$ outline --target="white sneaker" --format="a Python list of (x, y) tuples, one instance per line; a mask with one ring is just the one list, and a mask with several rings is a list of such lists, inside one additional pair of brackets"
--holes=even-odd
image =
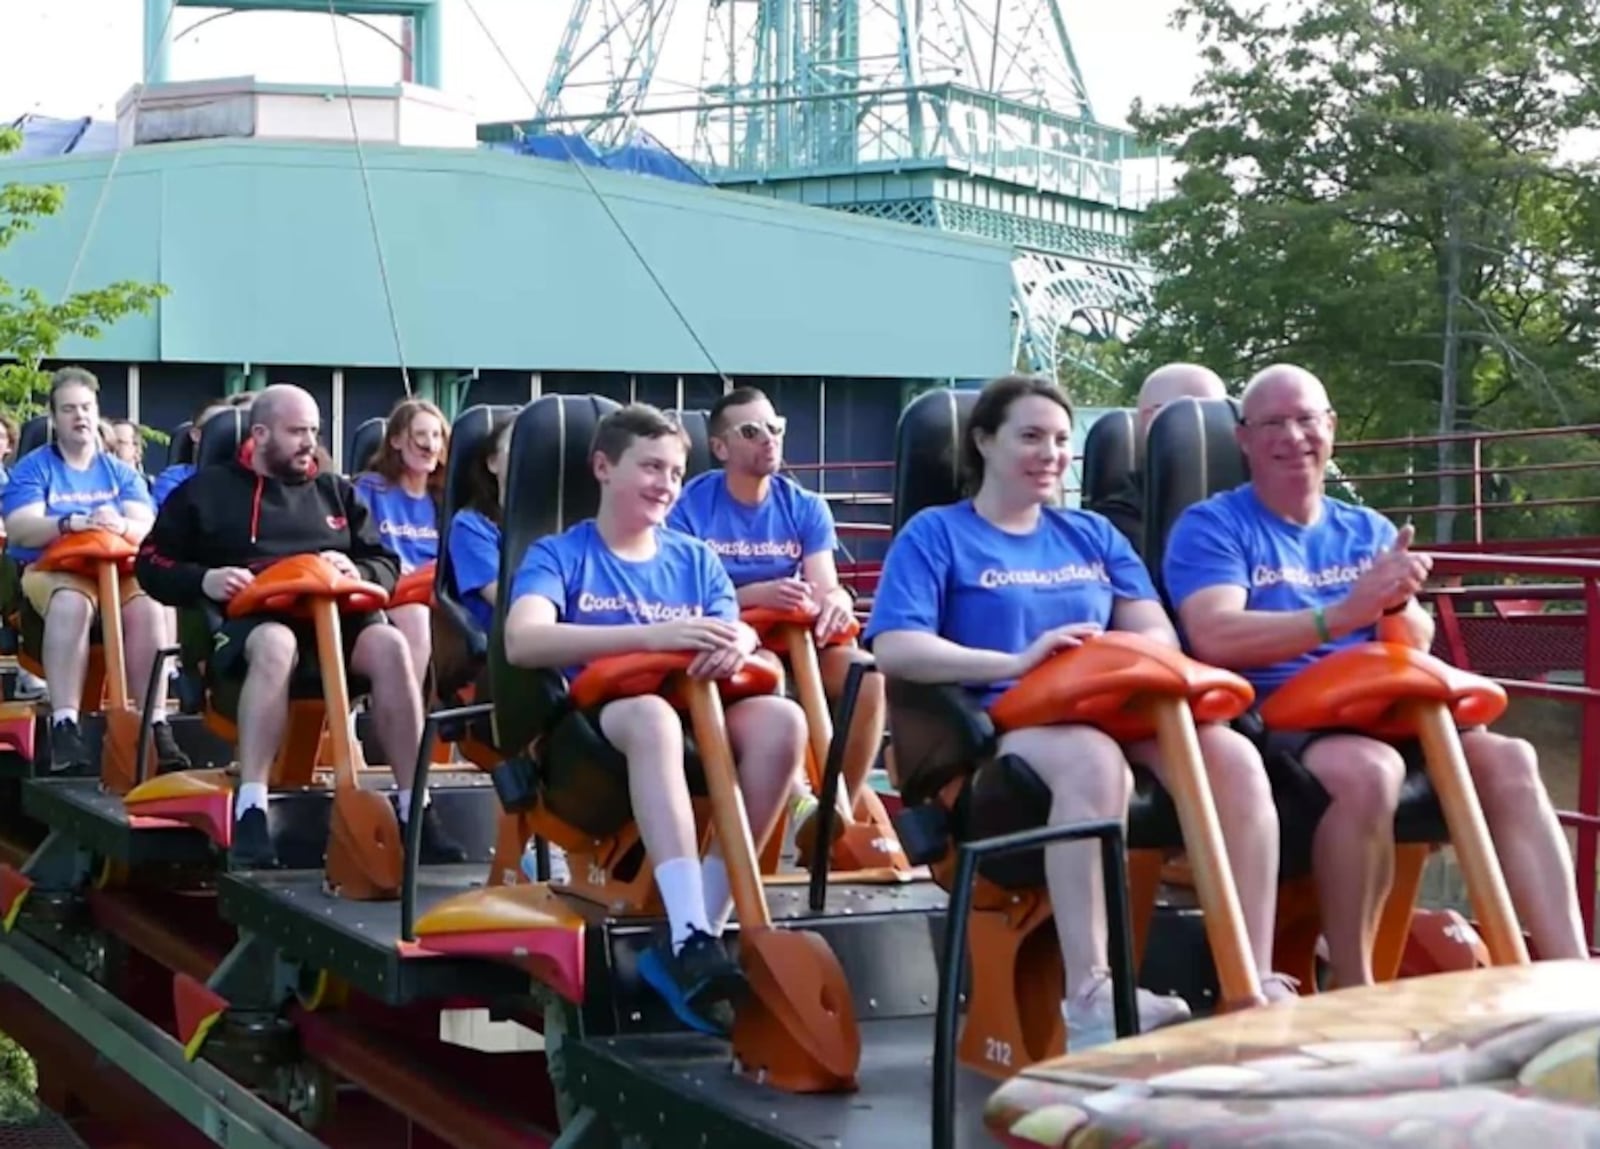
[[(1096, 969), (1089, 983), (1070, 995), (1061, 1007), (1068, 1031), (1067, 1040), (1069, 1053), (1077, 1053), (1117, 1040), (1112, 982), (1109, 969)], [(1141, 1033), (1147, 1033), (1165, 1026), (1188, 1020), (1193, 1015), (1189, 1005), (1181, 997), (1160, 995), (1142, 988), (1136, 988), (1136, 1005)]]
[(1296, 999), (1300, 996), (1299, 989), (1300, 981), (1286, 974), (1272, 971), (1261, 979), (1262, 991), (1268, 1005)]

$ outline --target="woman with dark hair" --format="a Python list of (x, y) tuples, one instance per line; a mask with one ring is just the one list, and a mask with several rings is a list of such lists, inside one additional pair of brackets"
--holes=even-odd
[[(924, 509), (905, 524), (889, 549), (866, 634), (883, 674), (911, 681), (964, 684), (985, 707), (1024, 674), (1056, 654), (1108, 629), (1130, 631), (1177, 649), (1178, 640), (1143, 564), (1117, 529), (1101, 515), (1056, 507), (1071, 454), (1072, 410), (1065, 393), (1048, 380), (1010, 375), (988, 383), (975, 406), (960, 451), (970, 497), (951, 505)], [(1223, 724), (1202, 725), (1199, 737), (1255, 957), (1269, 1002), (1294, 995), (1293, 979), (1270, 972), (1278, 861), (1278, 824), (1262, 762), (1250, 741)], [(1064, 1014), (1074, 1052), (1113, 1040), (1115, 1029), (1106, 955), (1107, 922), (1097, 849), (1092, 842), (1048, 847), (1044, 864), (1067, 976)], [(1010, 731), (998, 750), (1024, 759), (1051, 792), (1050, 823), (1125, 817), (1131, 793), (1130, 761), (1162, 774), (1162, 763), (1154, 741), (1123, 746), (1093, 726), (1064, 725)], [(1140, 1030), (1153, 1029), (1188, 1017), (1184, 1001), (1138, 990)]]
[[(399, 557), (402, 576), (437, 560), (439, 537), (439, 501), (442, 495), (444, 468), (449, 442), (449, 426), (440, 408), (425, 399), (407, 398), (396, 405), (387, 422), (384, 437), (369, 471), (356, 475), (352, 484), (374, 515), (382, 542)], [(430, 610), (424, 603), (388, 607), (387, 615), (406, 637), (421, 688), (426, 681), (432, 653)]]
[(495, 415), (490, 432), (478, 445), (466, 469), (463, 508), (454, 515), (448, 529), (447, 541), (457, 597), (486, 633), (491, 627), (498, 586), (501, 533), (500, 524), (504, 499), (503, 480), (516, 411)]

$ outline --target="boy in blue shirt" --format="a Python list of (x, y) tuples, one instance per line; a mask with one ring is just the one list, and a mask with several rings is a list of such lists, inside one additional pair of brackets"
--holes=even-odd
[[(1374, 511), (1326, 496), (1324, 476), (1333, 451), (1336, 414), (1320, 381), (1300, 367), (1277, 365), (1260, 372), (1245, 389), (1238, 443), (1250, 463), (1251, 482), (1190, 507), (1171, 530), (1163, 568), (1167, 588), (1195, 656), (1248, 677), (1262, 701), (1301, 670), (1342, 647), (1374, 640), (1380, 618), (1396, 617), (1419, 649), (1431, 647), (1434, 624), (1415, 597), (1429, 575), (1430, 559), (1410, 551), (1411, 527), (1399, 531)], [(1317, 779), (1330, 799), (1312, 842), (1312, 859), (1334, 979), (1341, 987), (1373, 982), (1372, 943), (1393, 874), (1393, 822), (1403, 777), (1423, 764), (1414, 739), (1395, 746), (1364, 735), (1331, 729), (1306, 733), (1268, 732), (1266, 755), (1289, 754)], [(1541, 781), (1535, 752), (1529, 743), (1478, 729), (1461, 732), (1461, 743), (1519, 915), (1544, 959), (1588, 957), (1566, 842)]]
[[(757, 647), (756, 634), (739, 621), (733, 584), (707, 544), (663, 527), (682, 486), (689, 442), (680, 427), (652, 407), (634, 404), (604, 418), (597, 429), (591, 459), (601, 492), (598, 514), (559, 535), (544, 537), (528, 550), (515, 575), (505, 632), (506, 654), (515, 666), (561, 669), (571, 678), (596, 659), (644, 650), (697, 652), (688, 674), (718, 680), (735, 674)], [(600, 732), (626, 759), (634, 815), (666, 910), (671, 938), (642, 956), (639, 971), (686, 1025), (707, 1033), (724, 1032), (721, 1006), (740, 991), (744, 980), (719, 939), (730, 907), (729, 881), (718, 846), (701, 862), (686, 776), (682, 719), (659, 695), (613, 700), (594, 719)], [(727, 708), (727, 727), (756, 848), (771, 832), (784, 794), (800, 765), (806, 738), (803, 714), (793, 702), (778, 696), (749, 698)]]
[[(100, 607), (97, 583), (86, 576), (29, 567), (58, 538), (93, 529), (107, 530), (139, 543), (149, 531), (155, 515), (144, 479), (128, 465), (102, 449), (96, 376), (80, 367), (66, 367), (52, 375), (49, 397), (54, 442), (30, 453), (12, 469), (0, 503), (5, 519), (9, 558), (22, 567), (21, 591), (45, 625), (41, 656), (52, 709), (50, 741), (52, 770), (91, 766), (93, 762), (79, 725), (79, 705), (87, 670), (91, 626)], [(142, 706), (158, 649), (169, 644), (166, 615), (132, 576), (122, 576), (120, 590), (130, 692), (136, 706)], [(155, 751), (162, 769), (182, 769), (189, 765), (166, 721), (166, 676), (161, 676), (153, 702)]]
[[(815, 611), (814, 635), (819, 645), (843, 631), (853, 620), (854, 600), (840, 582), (833, 555), (837, 545), (833, 515), (823, 499), (780, 472), (786, 423), (763, 392), (753, 387), (738, 387), (719, 398), (708, 413), (710, 448), (723, 467), (697, 476), (686, 485), (668, 520), (671, 526), (706, 542), (722, 562), (735, 587), (739, 607)], [(882, 678), (871, 674), (863, 680), (843, 764), (844, 794), (848, 810), (853, 810), (884, 739), (885, 705)], [(819, 663), (828, 700), (836, 705), (857, 652), (854, 645), (819, 648)], [(796, 838), (804, 865), (812, 848), (807, 825), (816, 805), (801, 774), (796, 781)]]

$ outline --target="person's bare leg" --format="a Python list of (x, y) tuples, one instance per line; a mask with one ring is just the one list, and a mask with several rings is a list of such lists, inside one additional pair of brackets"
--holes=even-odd
[[(165, 608), (147, 595), (140, 595), (130, 600), (122, 609), (126, 660), (130, 694), (136, 707), (143, 707), (150, 684), (151, 671), (161, 648), (169, 644)], [(165, 718), (168, 692), (168, 675), (163, 673), (155, 685), (154, 714), (159, 718)]]
[(404, 637), (410, 652), (419, 698), (422, 697), (431, 660), (431, 619), (429, 607), (422, 604), (410, 604), (402, 606), (388, 608), (386, 612), (393, 624)]
[(1397, 750), (1385, 743), (1356, 735), (1333, 735), (1318, 739), (1302, 754), (1302, 763), (1319, 781), (1333, 799), (1313, 834), (1312, 861), (1334, 983), (1341, 988), (1373, 984), (1372, 953), (1380, 911), (1392, 885), (1394, 864), (1393, 819), (1406, 766)]
[[(851, 811), (857, 808), (868, 775), (881, 750), (886, 721), (886, 707), (883, 675), (869, 672), (863, 676), (850, 731), (835, 731), (835, 737), (847, 736), (843, 760), (843, 785)], [(835, 707), (842, 696), (851, 665), (863, 656), (859, 651), (848, 647), (833, 647), (820, 652), (819, 658), (825, 690), (830, 706)]]
[[(1247, 933), (1258, 972), (1263, 977), (1272, 972), (1279, 852), (1279, 825), (1268, 779), (1259, 753), (1248, 739), (1224, 725), (1206, 724), (1198, 727), (1199, 743)], [(1129, 760), (1148, 766), (1165, 784), (1165, 766), (1153, 741), (1128, 748)]]
[(371, 718), (374, 734), (391, 768), (401, 793), (401, 819), (409, 812), (409, 794), (415, 774), (415, 760), (421, 739), (423, 713), (406, 638), (396, 627), (379, 623), (363, 627), (351, 651), (349, 670), (371, 682)]
[[(998, 754), (1014, 754), (1024, 759), (1050, 790), (1052, 798), (1049, 819), (1051, 825), (1108, 818), (1125, 819), (1132, 786), (1131, 773), (1121, 747), (1106, 734), (1085, 725), (1016, 730), (1002, 738)], [(1107, 962), (1107, 915), (1098, 843), (1089, 841), (1049, 846), (1045, 853), (1046, 878), (1061, 946), (1069, 995), (1090, 984)]]
[[(780, 808), (803, 761), (808, 736), (804, 713), (799, 704), (779, 696), (748, 698), (728, 708), (726, 718), (729, 740), (738, 768), (740, 788), (756, 854), (760, 854), (775, 827)], [(721, 932), (732, 906), (729, 882), (720, 842), (714, 841), (702, 867), (707, 916), (714, 933)]]
[(281, 623), (264, 623), (250, 632), (245, 645), (247, 672), (239, 700), (237, 721), (239, 769), (242, 784), (267, 785), (272, 764), (283, 741), (288, 721), (290, 679), (298, 657), (295, 635)]
[(88, 664), (89, 640), (95, 609), (92, 600), (75, 590), (60, 589), (49, 599), (40, 654), (52, 710), (79, 710)]
[(1483, 730), (1463, 732), (1461, 743), (1515, 907), (1541, 959), (1546, 960), (1588, 958), (1588, 951), (1574, 883), (1574, 866), (1568, 844), (1540, 776), (1536, 752), (1530, 743)]

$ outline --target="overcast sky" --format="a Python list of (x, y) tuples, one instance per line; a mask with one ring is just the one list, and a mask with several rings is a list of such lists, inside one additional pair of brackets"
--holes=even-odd
[[(111, 119), (117, 99), (141, 78), (142, 0), (0, 0), (0, 121), (29, 111), (64, 117), (91, 115)], [(1192, 38), (1167, 27), (1174, 0), (1063, 0), (1062, 7), (1099, 119), (1121, 124), (1134, 97), (1157, 103), (1184, 98), (1198, 69), (1197, 50)], [(250, 13), (226, 16), (183, 36), (183, 32), (215, 11), (183, 8), (174, 21), (181, 37), (173, 52), (173, 74), (178, 79), (246, 75), (282, 82), (325, 82), (341, 78), (330, 18), (311, 14)], [(480, 120), (526, 118), (533, 110), (518, 83), (467, 10), (463, 0), (446, 0), (445, 81), (447, 90), (470, 101)], [(473, 0), (477, 10), (531, 92), (540, 93), (572, 0)], [(678, 0), (670, 48), (657, 73), (663, 88), (692, 88), (698, 81), (707, 0)], [(399, 76), (399, 53), (383, 39), (352, 23), (341, 22), (341, 40), (351, 83), (390, 83)], [(397, 34), (397, 22), (379, 19), (378, 24)]]

